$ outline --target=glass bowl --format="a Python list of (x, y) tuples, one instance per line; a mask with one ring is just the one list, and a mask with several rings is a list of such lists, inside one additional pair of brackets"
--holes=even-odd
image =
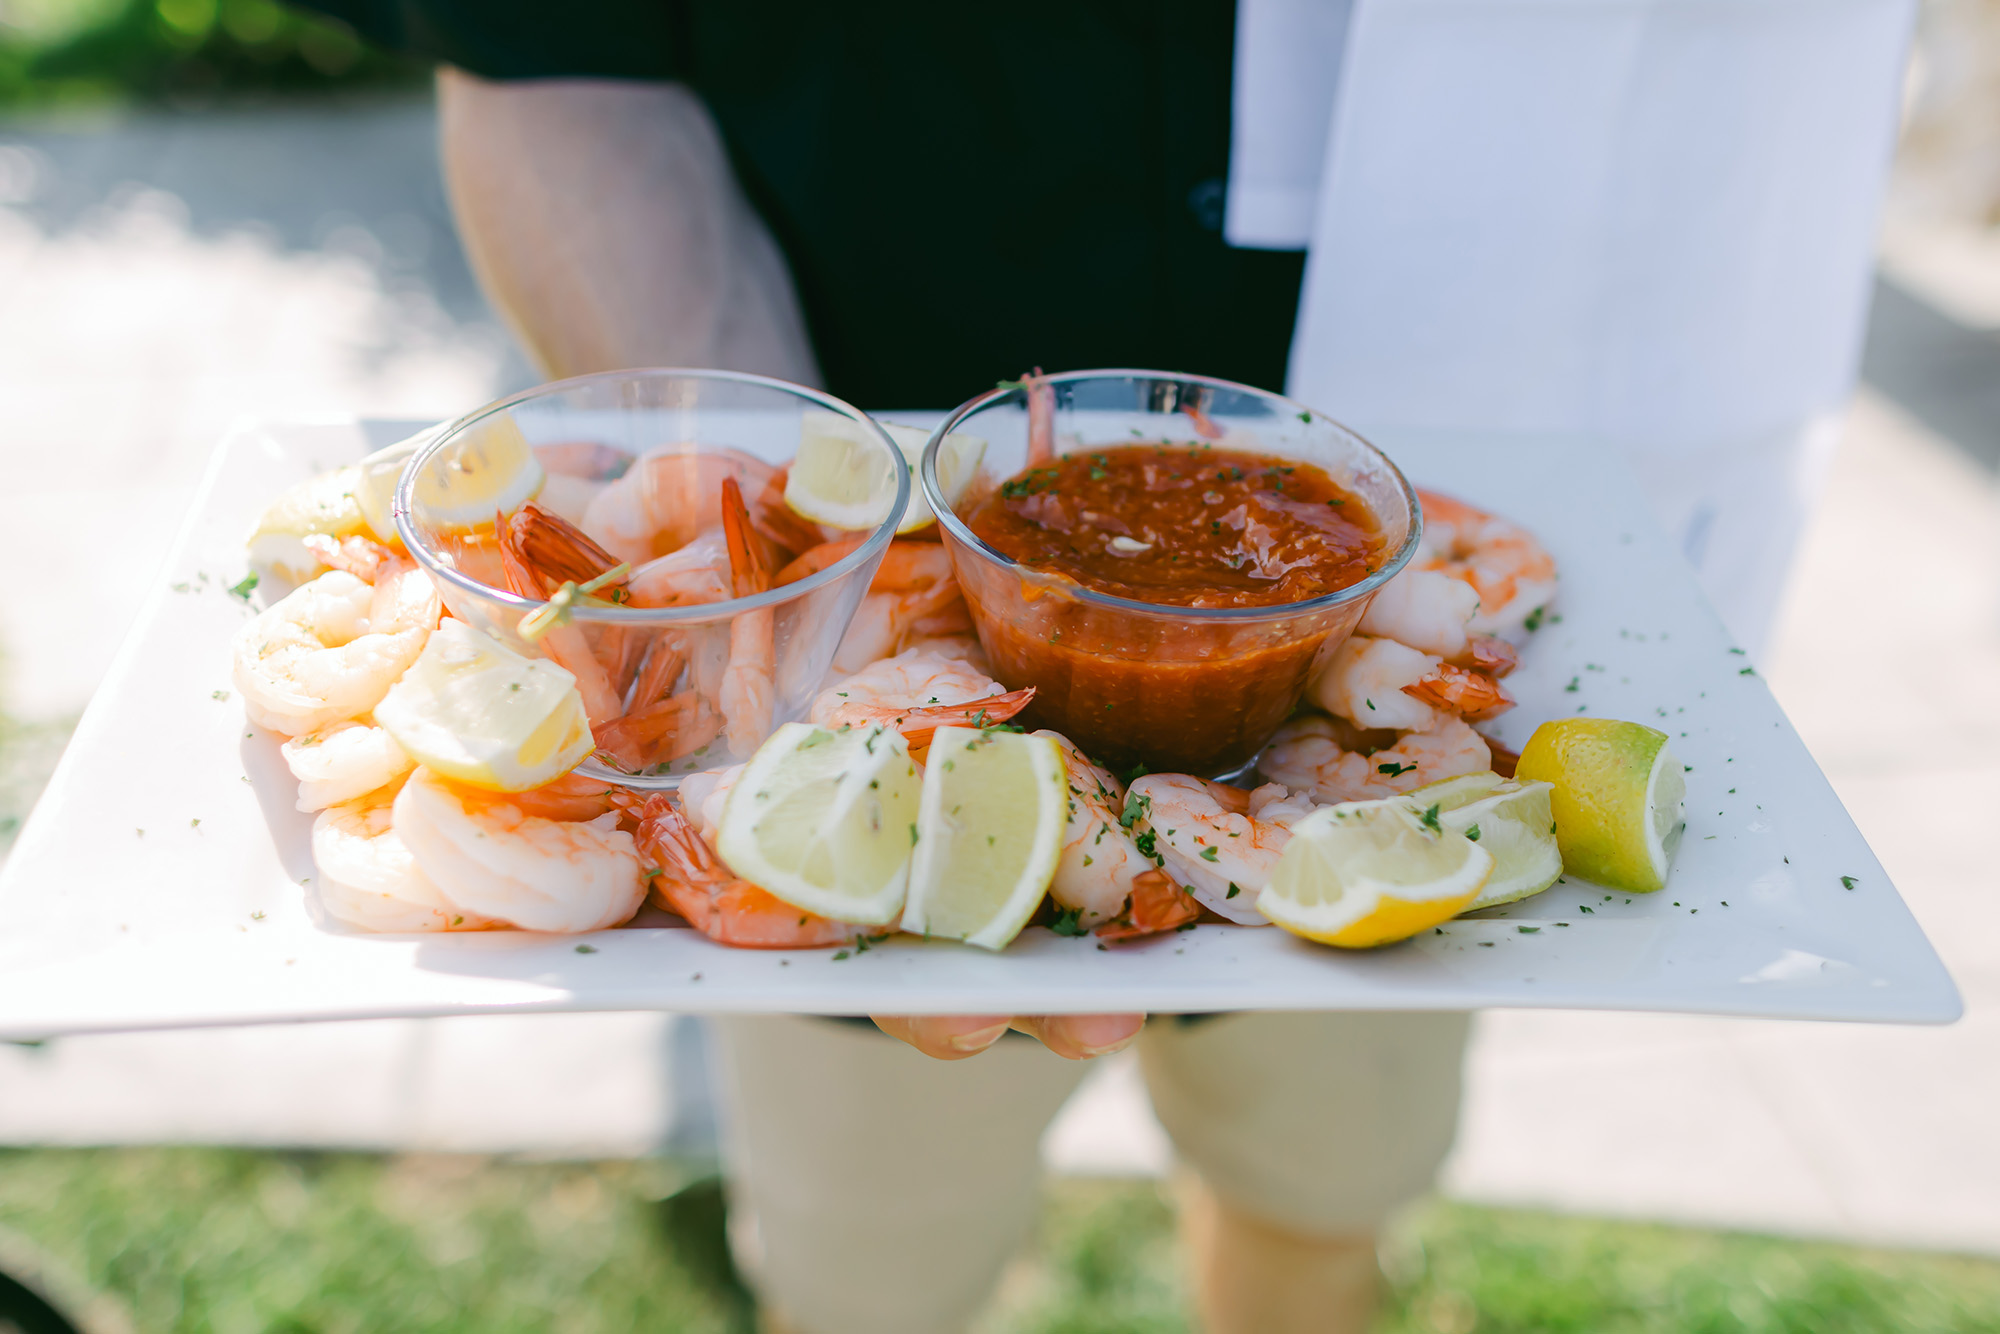
[[(900, 451), (867, 414), (826, 394), (766, 377), (710, 370), (645, 369), (608, 372), (547, 384), (492, 404), (455, 422), (417, 450), (403, 469), (395, 491), (394, 520), (405, 546), (435, 581), (448, 612), (519, 652), (553, 658), (578, 675), (591, 710), (601, 749), (578, 772), (640, 790), (675, 788), (686, 774), (746, 760), (778, 725), (804, 716), (875, 573), (911, 491), (909, 468)], [(521, 633), (521, 621), (545, 603), (507, 590), (494, 522), (474, 527), (424, 497), (465, 467), (465, 446), (500, 440), (502, 453), (524, 442), (548, 475), (535, 502), (572, 521), (624, 512), (628, 541), (605, 544), (636, 566), (685, 537), (646, 538), (656, 517), (672, 516), (685, 530), (717, 521), (697, 510), (711, 480), (719, 496), (722, 472), (734, 472), (760, 532), (778, 529), (788, 548), (841, 535), (806, 524), (782, 505), (783, 470), (797, 450), (807, 414), (830, 414), (871, 463), (877, 450), (884, 519), (851, 553), (803, 579), (752, 596), (671, 606), (573, 605), (566, 624), (531, 641)], [(600, 725), (614, 706), (626, 720), (614, 729)], [(636, 692), (658, 688), (659, 698), (641, 702)]]
[[(1376, 591), (1406, 565), (1420, 543), (1421, 514), (1413, 488), (1385, 454), (1342, 425), (1291, 400), (1237, 383), (1199, 376), (1141, 370), (1097, 370), (1050, 375), (1000, 387), (960, 405), (932, 434), (919, 472), (976, 627), (999, 680), (1010, 689), (1033, 686), (1037, 696), (1019, 722), (1058, 730), (1091, 755), (1121, 771), (1137, 763), (1153, 771), (1223, 777), (1240, 775), (1297, 705), (1309, 679), (1351, 633)], [(1363, 580), (1325, 596), (1290, 604), (1212, 609), (1151, 604), (1090, 590), (1065, 577), (1024, 566), (981, 541), (959, 516), (1029, 465), (1031, 394), (1037, 396), (1057, 455), (1143, 442), (1242, 450), (1315, 464), (1368, 505), (1381, 531), (1383, 559)], [(953, 431), (983, 437), (988, 443), (977, 478), (952, 507), (935, 471), (943, 437)]]

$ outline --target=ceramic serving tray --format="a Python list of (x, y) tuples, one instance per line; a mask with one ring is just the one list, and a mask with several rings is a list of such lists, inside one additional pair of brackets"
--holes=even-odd
[(0, 876), (0, 1037), (33, 1038), (78, 1031), (530, 1010), (871, 1013), (1590, 1008), (1946, 1023), (1962, 1010), (1951, 979), (1761, 678), (1732, 642), (1652, 519), (1634, 480), (1612, 453), (1572, 442), (1379, 440), (1412, 479), (1513, 517), (1533, 529), (1561, 562), (1562, 592), (1508, 684), (1521, 704), (1497, 723), (1500, 739), (1517, 750), (1541, 720), (1584, 713), (1638, 720), (1667, 730), (1688, 772), (1688, 828), (1665, 892), (1629, 897), (1570, 880), (1537, 897), (1376, 952), (1335, 952), (1273, 930), (1214, 925), (1109, 949), (1033, 927), (1003, 953), (901, 938), (864, 951), (759, 952), (723, 948), (650, 908), (635, 925), (578, 938), (507, 932), (421, 936), (364, 935), (321, 923), (311, 911), (310, 816), (298, 812), (276, 736), (247, 725), (227, 675), (226, 642), (257, 604), (230, 591), (247, 570), (242, 540), (257, 513), (287, 485), (395, 437), (354, 423), (245, 428), (220, 445), (186, 524), (132, 632)]

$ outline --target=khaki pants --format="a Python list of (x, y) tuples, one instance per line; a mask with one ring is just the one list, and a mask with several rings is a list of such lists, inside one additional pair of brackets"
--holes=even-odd
[[(1041, 1133), (1088, 1069), (1012, 1036), (973, 1059), (940, 1063), (870, 1029), (801, 1017), (737, 1017), (718, 1021), (733, 1248), (764, 1299), (807, 1334), (939, 1334), (964, 1328), (1027, 1233), (1036, 1211)], [(1468, 1016), (1456, 1014), (1258, 1014), (1219, 1017), (1192, 1025), (1153, 1019), (1137, 1048), (1153, 1104), (1181, 1159), (1236, 1209), (1297, 1231), (1326, 1236), (1368, 1235), (1397, 1207), (1426, 1190), (1454, 1135)]]
[[(768, 1301), (809, 1334), (935, 1334), (964, 1327), (1035, 1217), (1041, 1132), (1088, 1069), (1012, 1036), (974, 1059), (938, 1063), (875, 1031), (808, 1018), (744, 1018), (719, 1021), (734, 1245)], [(438, 83), (447, 183), (470, 258), (487, 292), (547, 374), (559, 377), (630, 366), (673, 365), (743, 370), (816, 384), (818, 373), (782, 256), (731, 176), (715, 127), (698, 98), (672, 85), (556, 80), (497, 85), (445, 70)], [(1226, 1204), (1308, 1236), (1366, 1236), (1395, 1207), (1426, 1189), (1454, 1134), (1467, 1017), (1460, 1015), (1233, 1015), (1191, 1025), (1155, 1019), (1138, 1047), (1154, 1106), (1181, 1157)]]

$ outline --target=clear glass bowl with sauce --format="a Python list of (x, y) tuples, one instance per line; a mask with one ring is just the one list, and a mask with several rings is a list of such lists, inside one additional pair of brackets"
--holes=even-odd
[[(1296, 706), (1311, 675), (1351, 633), (1375, 592), (1409, 562), (1421, 537), (1421, 514), (1413, 488), (1385, 454), (1342, 425), (1283, 396), (1209, 377), (1140, 370), (1097, 370), (1043, 376), (981, 394), (953, 411), (932, 435), (919, 473), (981, 640), (1001, 682), (1010, 689), (1034, 686), (1038, 695), (1020, 723), (1055, 729), (1112, 767), (1223, 776), (1240, 774)], [(1268, 605), (1194, 607), (1112, 595), (1006, 555), (975, 533), (968, 519), (1002, 487), (1045, 459), (1142, 445), (1251, 453), (1315, 466), (1369, 511), (1377, 541), (1361, 578), (1318, 597)], [(977, 478), (954, 504), (947, 500), (936, 472), (941, 443), (948, 432), (978, 436), (988, 443)]]
[[(778, 725), (804, 716), (887, 548), (913, 485), (902, 453), (867, 414), (823, 393), (766, 377), (708, 370), (646, 369), (610, 372), (547, 384), (487, 406), (453, 423), (420, 448), (403, 468), (396, 490), (395, 523), (402, 541), (438, 586), (448, 612), (519, 652), (562, 659), (547, 635), (531, 643), (520, 634), (521, 619), (544, 604), (507, 590), (492, 522), (472, 527), (425, 501), (425, 474), (453, 468), (457, 447), (482, 432), (519, 433), (547, 475), (536, 503), (575, 520), (598, 492), (628, 482), (642, 460), (663, 458), (688, 471), (663, 470), (663, 477), (709, 477), (701, 460), (736, 459), (746, 502), (772, 524), (801, 524), (795, 545), (825, 536), (782, 507), (782, 471), (797, 451), (807, 414), (835, 414), (866, 451), (879, 450), (884, 519), (852, 553), (809, 576), (753, 596), (675, 606), (575, 605), (568, 618), (630, 715), (648, 663), (679, 664), (667, 694), (688, 700), (693, 717), (675, 718), (676, 736), (627, 744), (623, 763), (605, 746), (578, 770), (586, 775), (640, 789), (675, 788), (686, 773), (746, 760)], [(730, 665), (760, 654), (769, 645), (768, 706), (741, 710), (753, 723), (730, 725), (721, 682)], [(670, 507), (680, 486), (662, 481), (654, 508)], [(592, 718), (601, 746), (607, 734)]]

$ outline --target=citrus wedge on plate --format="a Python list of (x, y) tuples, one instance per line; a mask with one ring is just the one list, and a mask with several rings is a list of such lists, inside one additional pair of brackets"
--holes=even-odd
[(1435, 805), (1442, 827), (1465, 835), (1493, 856), (1496, 866), (1478, 896), (1464, 911), (1475, 911), (1521, 900), (1551, 887), (1563, 870), (1551, 806), (1551, 785), (1545, 782), (1509, 780), (1489, 771), (1442, 780), (1414, 790), (1401, 798), (1423, 817)]
[[(918, 477), (918, 469), (931, 432), (922, 428), (883, 422), (883, 428), (904, 455), (911, 477), (910, 499), (896, 530), (899, 535), (913, 532), (934, 524), (936, 517)], [(987, 447), (986, 439), (968, 434), (953, 432), (945, 435), (941, 443), (937, 467), (938, 480), (948, 502), (954, 504), (974, 479)]]
[(523, 791), (553, 781), (587, 758), (595, 747), (583, 702), (572, 675), (552, 662), (522, 656), (461, 621), (446, 618), (430, 636), (421, 654), (375, 709), (375, 720), (415, 761), (448, 778), (493, 791)]
[(1257, 902), (1258, 909), (1284, 929), (1321, 943), (1348, 948), (1368, 948), (1406, 939), (1463, 911), (1478, 895), (1494, 867), (1494, 858), (1476, 842), (1434, 820), (1429, 823), (1403, 799), (1343, 803), (1314, 811), (1292, 827), (1292, 835)]
[(315, 576), (323, 568), (302, 541), (314, 533), (340, 539), (369, 531), (358, 493), (362, 482), (359, 468), (348, 467), (315, 476), (288, 489), (263, 512), (248, 539), (249, 555), (254, 567), (269, 570), (294, 583), (302, 583)]
[(1667, 734), (1640, 724), (1609, 719), (1571, 718), (1543, 724), (1531, 737), (1517, 764), (1516, 778), (1552, 783), (1552, 814), (1564, 866), (1569, 873), (1607, 887), (1628, 892), (1653, 892), (1665, 886), (1673, 853), (1684, 827), (1685, 771), (1667, 744)]
[(427, 522), (447, 531), (469, 531), (493, 526), (496, 513), (509, 514), (536, 496), (546, 476), (516, 422), (503, 412), (497, 412), (473, 424), (443, 449), (429, 457), (413, 478), (412, 503)]
[(903, 908), (918, 812), (920, 778), (900, 733), (877, 726), (833, 730), (793, 722), (780, 727), (755, 754), (730, 789), (718, 828), (718, 853), (738, 875), (794, 906), (835, 920), (867, 924), (892, 923)]
[(905, 932), (956, 939), (997, 951), (1015, 938), (1042, 901), (1055, 872), (1067, 823), (1068, 771), (1059, 745), (1053, 738), (993, 730), (944, 727), (937, 730), (928, 753), (908, 900), (900, 925)]
[(404, 467), (414, 454), (444, 429), (446, 424), (441, 423), (364, 457), (357, 466), (359, 475), (356, 495), (369, 530), (377, 541), (386, 544), (400, 544), (400, 539), (393, 522), (392, 511), (394, 491)]

